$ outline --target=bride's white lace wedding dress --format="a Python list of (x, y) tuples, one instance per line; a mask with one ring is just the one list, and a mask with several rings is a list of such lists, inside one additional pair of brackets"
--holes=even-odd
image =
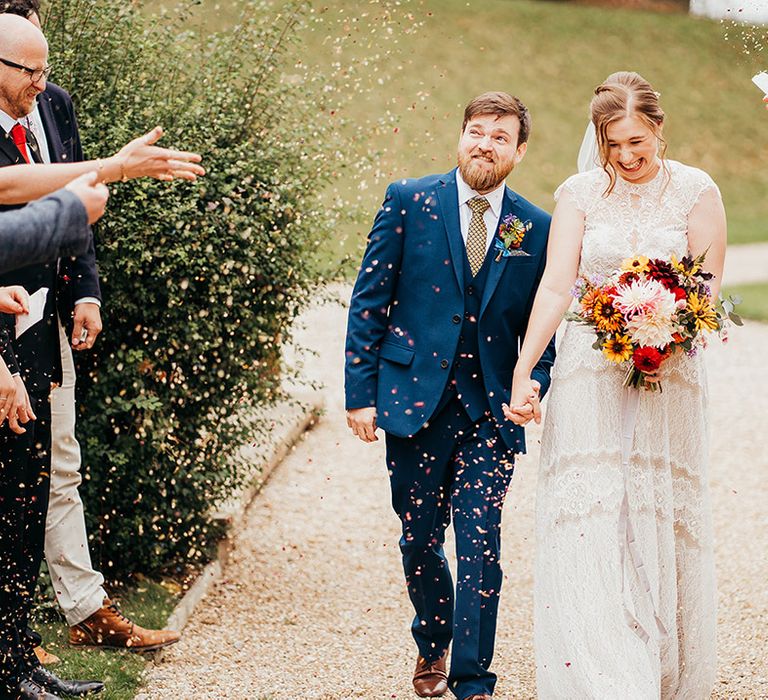
[[(662, 368), (663, 393), (640, 391), (627, 479), (622, 464), (622, 395), (625, 370), (608, 362), (593, 346), (592, 329), (569, 322), (559, 347), (543, 434), (536, 517), (535, 638), (538, 695), (543, 699), (657, 700), (709, 698), (716, 674), (716, 600), (712, 535), (707, 484), (707, 386), (701, 357), (672, 356)], [(611, 195), (603, 197), (609, 178), (600, 168), (570, 177), (557, 191), (556, 198), (566, 192), (586, 215), (579, 275), (608, 275), (634, 254), (657, 258), (683, 257), (688, 251), (687, 219), (702, 194), (718, 188), (705, 172), (668, 160), (665, 168), (648, 184), (632, 185), (619, 178)], [(630, 522), (635, 535), (637, 559), (628, 558), (621, 523), (621, 505), (627, 490)]]

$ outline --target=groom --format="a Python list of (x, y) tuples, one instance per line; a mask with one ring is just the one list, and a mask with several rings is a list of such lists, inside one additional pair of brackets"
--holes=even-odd
[[(491, 699), (497, 677), (490, 670), (502, 573), (500, 565), (500, 523), (504, 498), (512, 475), (515, 455), (525, 451), (523, 428), (504, 420), (502, 406), (509, 400), (512, 374), (539, 280), (543, 274), (550, 216), (506, 187), (504, 180), (525, 155), (530, 127), (529, 110), (516, 98), (500, 91), (477, 96), (466, 108), (458, 146), (458, 168), (448, 174), (392, 183), (376, 217), (350, 303), (346, 347), (345, 389), (348, 426), (364, 442), (374, 442), (377, 427), (384, 429), (393, 505), (402, 523), (401, 550), (409, 595), (416, 612), (412, 627), (419, 654), (412, 684), (420, 697), (442, 696), (449, 687), (459, 700)], [(458, 564), (456, 591), (443, 550), (445, 530), (453, 516)], [(532, 373), (542, 394), (547, 390), (554, 353), (553, 340)], [(446, 655), (453, 639), (450, 677), (446, 673)], [(539, 396), (530, 396), (529, 412), (538, 409)]]

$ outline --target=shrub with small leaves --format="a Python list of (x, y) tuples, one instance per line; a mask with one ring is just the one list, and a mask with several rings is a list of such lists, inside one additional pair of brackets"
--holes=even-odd
[(290, 334), (291, 321), (312, 295), (317, 278), (316, 250), (333, 225), (334, 212), (318, 201), (331, 160), (339, 148), (339, 137), (321, 115), (328, 113), (323, 80), (287, 64), (286, 51), (308, 11), (303, 3), (249, 3), (239, 24), (230, 31), (202, 38), (187, 30), (183, 11), (153, 16), (126, 0), (51, 0), (46, 7), (43, 26), (50, 42), (55, 81), (73, 94), (86, 153), (92, 157), (107, 155), (158, 123), (167, 130), (162, 144), (202, 152), (208, 175), (197, 183), (142, 181), (114, 184), (108, 214), (95, 233), (104, 299), (104, 329), (90, 358), (78, 353), (80, 397), (78, 424), (86, 479), (82, 487), (95, 558), (111, 576), (203, 564), (219, 536), (210, 520), (211, 508), (232, 493), (242, 473), (237, 454), (241, 444), (255, 440), (251, 406), (273, 400), (279, 394), (281, 347)]

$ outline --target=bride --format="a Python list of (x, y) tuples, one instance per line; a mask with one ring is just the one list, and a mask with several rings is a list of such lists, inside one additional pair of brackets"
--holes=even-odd
[[(698, 699), (709, 698), (716, 674), (716, 602), (712, 532), (707, 486), (707, 386), (701, 357), (678, 354), (667, 360), (656, 379), (663, 380), (663, 393), (623, 388), (625, 370), (609, 363), (592, 346), (595, 334), (587, 327), (568, 323), (555, 365), (544, 432), (537, 501), (534, 627), (538, 693), (541, 698), (620, 700)], [(706, 252), (705, 268), (714, 275), (710, 288), (715, 298), (720, 287), (726, 244), (725, 214), (717, 186), (704, 171), (665, 158), (664, 115), (652, 86), (635, 72), (613, 73), (595, 91), (590, 110), (601, 165), (567, 179), (557, 191), (546, 266), (515, 373), (507, 418), (523, 424), (530, 419), (529, 399), (535, 395), (529, 374), (562, 319), (571, 299), (570, 291), (578, 275), (609, 275), (632, 255), (667, 259)], [(631, 402), (635, 406), (622, 450), (622, 432)]]

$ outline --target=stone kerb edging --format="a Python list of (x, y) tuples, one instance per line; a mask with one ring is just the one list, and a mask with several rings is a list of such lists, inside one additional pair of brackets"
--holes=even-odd
[[(214, 519), (227, 521), (227, 534), (219, 545), (216, 559), (208, 564), (176, 605), (166, 624), (167, 628), (179, 631), (183, 630), (197, 606), (211, 588), (221, 577), (226, 565), (234, 539), (243, 526), (247, 508), (266, 482), (271, 474), (306, 431), (312, 428), (323, 411), (324, 400), (320, 392), (293, 394), (289, 400), (280, 403), (270, 409), (263, 418), (273, 424), (267, 447), (254, 445), (244, 447), (245, 454), (255, 453), (262, 458), (254, 461), (254, 476), (246, 488), (231, 499), (214, 515)], [(160, 649), (154, 655), (154, 663), (162, 662), (164, 650)]]

